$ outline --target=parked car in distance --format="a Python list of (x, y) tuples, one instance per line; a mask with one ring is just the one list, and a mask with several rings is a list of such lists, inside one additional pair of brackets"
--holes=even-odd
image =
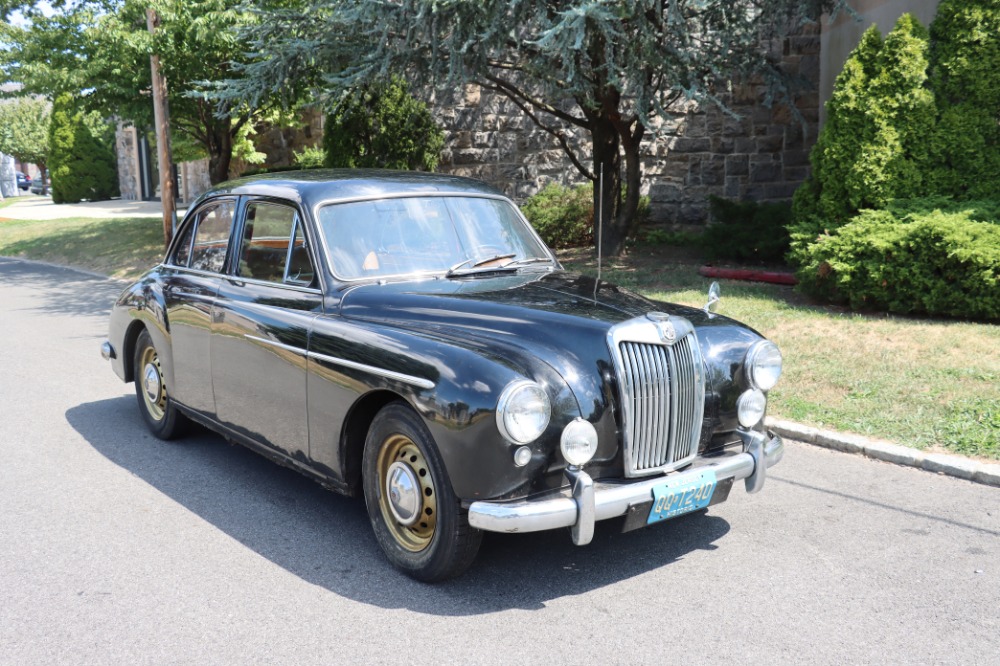
[(44, 193), (49, 184), (49, 180), (47, 176), (45, 177), (38, 176), (32, 180), (29, 190), (31, 193), (40, 195)]
[(479, 182), (441, 175), (355, 170), (282, 172), (232, 181), (207, 192), (190, 207), (161, 263), (124, 290), (114, 306), (102, 352), (120, 378), (135, 385), (138, 406), (151, 433), (164, 440), (179, 436), (191, 419), (347, 495), (363, 497), (376, 539), (391, 564), (418, 580), (437, 581), (459, 574), (472, 563), (484, 532), (526, 532), (569, 527), (574, 544), (589, 544), (597, 521), (618, 519), (628, 531), (724, 502), (739, 479), (751, 493), (762, 489), (768, 468), (782, 459), (783, 442), (763, 426), (767, 394), (781, 375), (781, 352), (755, 331), (711, 310), (719, 295), (715, 284), (705, 309), (652, 301), (603, 281), (565, 271), (509, 198)]
[(32, 183), (32, 179), (20, 171), (16, 171), (17, 187), (22, 190), (27, 191), (30, 187)]

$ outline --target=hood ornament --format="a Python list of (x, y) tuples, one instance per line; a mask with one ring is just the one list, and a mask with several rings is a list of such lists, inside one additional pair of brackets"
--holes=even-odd
[(675, 327), (671, 320), (669, 315), (659, 312), (652, 312), (647, 314), (647, 318), (653, 323), (662, 342), (667, 343), (672, 343), (676, 340), (677, 336)]

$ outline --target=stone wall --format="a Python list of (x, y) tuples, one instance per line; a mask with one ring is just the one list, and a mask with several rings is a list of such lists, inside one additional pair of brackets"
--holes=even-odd
[[(764, 106), (764, 88), (750, 84), (734, 91), (726, 99), (735, 116), (690, 104), (661, 121), (658, 134), (643, 144), (643, 192), (651, 199), (651, 222), (675, 227), (698, 226), (708, 222), (708, 195), (743, 200), (772, 201), (788, 200), (809, 174), (808, 153), (818, 134), (819, 98), (816, 90), (819, 79), (819, 26), (784, 40), (775, 56), (780, 57), (787, 73), (803, 78), (812, 89), (795, 99), (799, 117), (785, 105)], [(434, 112), (446, 131), (447, 141), (439, 171), (482, 179), (521, 202), (550, 182), (575, 183), (585, 181), (550, 134), (538, 128), (507, 98), (469, 85), (452, 104), (437, 104)], [(589, 167), (591, 155), (581, 151), (580, 157)]]
[(141, 178), (139, 168), (139, 157), (138, 136), (135, 128), (118, 123), (116, 131), (116, 142), (115, 147), (116, 153), (120, 195), (123, 200), (141, 200)]

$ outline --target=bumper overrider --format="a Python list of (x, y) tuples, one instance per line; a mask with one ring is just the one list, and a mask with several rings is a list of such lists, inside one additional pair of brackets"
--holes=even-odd
[(653, 489), (668, 479), (694, 479), (707, 469), (713, 470), (719, 483), (712, 504), (725, 499), (733, 482), (744, 479), (747, 493), (756, 493), (763, 487), (767, 469), (780, 461), (785, 450), (780, 437), (770, 432), (739, 431), (745, 445), (743, 452), (698, 460), (684, 471), (631, 482), (594, 481), (584, 470), (570, 468), (565, 471), (571, 487), (560, 492), (511, 501), (475, 501), (469, 507), (469, 522), (472, 527), (486, 531), (510, 533), (539, 531), (570, 527), (574, 544), (586, 545), (592, 540), (596, 521), (626, 516), (639, 510), (644, 520), (646, 508), (652, 503)]

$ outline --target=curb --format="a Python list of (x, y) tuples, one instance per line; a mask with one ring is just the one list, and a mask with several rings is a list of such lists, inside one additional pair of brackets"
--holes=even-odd
[(881, 440), (872, 439), (858, 435), (840, 433), (811, 427), (788, 421), (768, 418), (765, 424), (780, 436), (822, 447), (847, 453), (858, 454), (874, 459), (945, 475), (995, 487), (1000, 487), (1000, 464), (984, 463), (955, 455), (932, 453), (927, 453)]

